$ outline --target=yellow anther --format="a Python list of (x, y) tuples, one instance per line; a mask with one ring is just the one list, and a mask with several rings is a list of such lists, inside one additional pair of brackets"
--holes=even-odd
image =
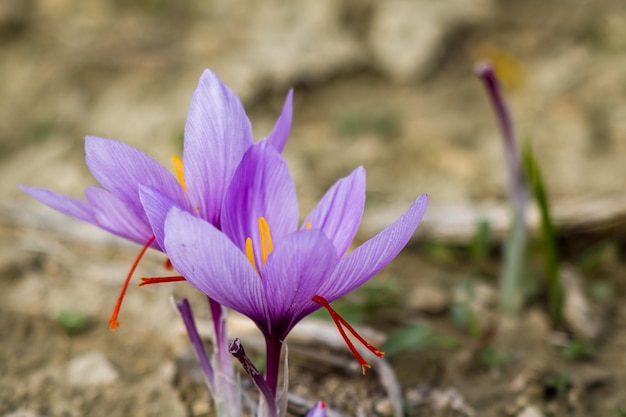
[(260, 234), (261, 246), (261, 256), (262, 264), (264, 265), (269, 255), (273, 250), (273, 244), (268, 223), (264, 217), (260, 217), (258, 221)]
[(251, 238), (247, 238), (246, 241), (246, 255), (249, 261), (257, 273), (258, 273), (255, 263), (254, 253), (253, 249), (252, 240)]
[(305, 226), (307, 230), (310, 230), (311, 228), (311, 223), (307, 221), (306, 223), (305, 221)]
[(176, 174), (178, 180), (182, 187), (184, 191), (187, 191), (185, 182), (184, 177), (183, 163), (181, 158), (175, 155), (174, 154), (171, 158), (174, 170)]

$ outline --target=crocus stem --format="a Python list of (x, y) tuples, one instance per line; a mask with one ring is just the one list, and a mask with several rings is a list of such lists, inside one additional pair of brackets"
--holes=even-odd
[(223, 386), (217, 387), (222, 394), (223, 407), (228, 408), (228, 415), (236, 415), (238, 410), (240, 410), (240, 397), (236, 385), (233, 363), (228, 347), (227, 338), (225, 316), (223, 307), (213, 299), (207, 296), (209, 306), (212, 318), (215, 338), (214, 341), (214, 347), (218, 361), (219, 383)]
[(505, 247), (505, 259), (502, 265), (501, 278), (501, 305), (504, 310), (514, 314), (518, 313), (523, 303), (522, 287), (521, 282), (523, 277), (527, 240), (525, 217), (525, 207), (528, 194), (520, 166), (520, 154), (514, 129), (508, 109), (500, 88), (499, 82), (491, 65), (487, 63), (481, 63), (476, 68), (476, 72), (483, 82), (495, 112), (503, 136), (506, 160), (509, 173), (509, 196), (513, 211), (513, 219)]
[(504, 141), (506, 159), (509, 170), (509, 183), (510, 197), (512, 204), (516, 207), (525, 204), (526, 194), (521, 172), (520, 161), (520, 154), (512, 121), (497, 78), (492, 66), (488, 63), (479, 63), (476, 68), (476, 73), (482, 80), (496, 114), (496, 117), (499, 124)]
[(197, 329), (190, 305), (187, 299), (183, 297), (176, 305), (185, 325), (189, 338), (195, 350), (205, 376), (206, 382), (209, 389), (214, 396), (216, 395), (215, 386), (214, 372), (202, 340)]
[(267, 405), (270, 417), (277, 417), (278, 412), (275, 398), (275, 394), (258, 370), (246, 355), (243, 345), (241, 343), (240, 339), (235, 338), (229, 347), (229, 351), (235, 358), (239, 360), (246, 372), (250, 376), (262, 395)]
[(266, 368), (265, 379), (273, 394), (276, 395), (278, 383), (281, 350), (282, 348), (282, 341), (271, 338), (266, 338)]

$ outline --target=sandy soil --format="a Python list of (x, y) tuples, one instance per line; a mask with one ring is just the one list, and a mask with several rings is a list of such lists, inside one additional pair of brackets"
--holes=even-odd
[[(626, 11), (621, 1), (563, 2), (445, 1), (434, 4), (404, 0), (377, 2), (367, 0), (268, 2), (261, 5), (249, 0), (172, 3), (160, 0), (79, 2), (75, 0), (6, 0), (0, 8), (0, 223), (0, 416), (210, 416), (213, 412), (178, 319), (169, 303), (170, 295), (189, 295), (202, 307), (202, 299), (183, 283), (131, 290), (124, 307), (121, 328), (111, 334), (106, 323), (123, 279), (139, 248), (53, 212), (22, 194), (15, 184), (36, 185), (79, 197), (92, 180), (84, 164), (83, 137), (89, 134), (115, 138), (139, 147), (165, 163), (180, 150), (181, 134), (190, 97), (202, 68), (211, 67), (243, 98), (258, 139), (269, 132), (288, 88), (295, 87), (294, 129), (285, 152), (298, 185), (302, 214), (307, 212), (328, 186), (360, 164), (368, 171), (368, 206), (359, 240), (365, 240), (424, 191), (432, 200), (423, 234), (370, 285), (347, 298), (346, 307), (385, 336), (406, 325), (420, 323), (456, 342), (456, 348), (425, 348), (389, 356), (401, 384), (409, 415), (549, 416), (622, 416), (626, 411), (625, 325), (623, 219), (597, 230), (562, 234), (563, 255), (579, 275), (568, 291), (581, 295), (591, 312), (579, 319), (602, 331), (587, 344), (595, 349), (585, 360), (567, 359), (563, 347), (580, 338), (576, 320), (556, 329), (546, 315), (539, 284), (520, 318), (503, 317), (496, 307), (499, 249), (496, 241), (480, 264), (471, 256), (472, 222), (451, 247), (435, 232), (444, 212), (462, 213), (488, 204), (506, 210), (506, 182), (502, 146), (489, 104), (471, 69), (477, 59), (491, 59), (501, 75), (520, 137), (531, 140), (554, 203), (621, 197), (626, 187), (626, 105), (624, 101), (626, 36)], [(362, 378), (345, 351), (295, 340), (291, 379), (293, 392), (306, 402), (322, 398), (345, 415), (390, 415), (389, 403), (378, 372)], [(458, 323), (453, 314), (465, 302), (475, 311), (481, 330), (472, 332)], [(152, 253), (142, 262), (138, 275), (162, 275), (163, 258)], [(58, 316), (70, 311), (87, 320), (81, 332), (69, 333)], [(540, 257), (533, 251), (529, 282), (542, 283)], [(373, 303), (371, 293), (381, 290), (393, 301)], [(293, 416), (305, 409), (294, 400)], [(255, 334), (235, 327), (253, 341)], [(200, 318), (209, 313), (199, 306)]]

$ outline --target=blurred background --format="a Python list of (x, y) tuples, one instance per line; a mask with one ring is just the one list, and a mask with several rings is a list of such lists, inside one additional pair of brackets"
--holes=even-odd
[[(491, 60), (502, 82), (519, 137), (530, 142), (543, 173), (557, 223), (565, 228), (611, 234), (624, 221), (626, 180), (626, 3), (619, 0), (572, 1), (438, 0), (294, 0), (290, 1), (216, 0), (0, 0), (0, 283), (0, 335), (0, 416), (23, 409), (41, 415), (210, 415), (210, 411), (163, 385), (181, 387), (180, 362), (169, 360), (186, 347), (184, 337), (173, 344), (167, 332), (178, 322), (166, 299), (174, 286), (131, 291), (125, 306), (126, 321), (116, 333), (109, 333), (105, 323), (122, 279), (139, 248), (58, 214), (18, 191), (17, 183), (47, 188), (78, 197), (94, 182), (84, 164), (83, 137), (93, 135), (117, 139), (142, 149), (168, 167), (171, 155), (181, 153), (183, 128), (190, 99), (203, 68), (212, 68), (240, 97), (250, 116), (257, 140), (270, 132), (289, 88), (295, 88), (293, 129), (285, 153), (296, 180), (303, 216), (336, 180), (362, 164), (368, 172), (366, 215), (358, 238), (365, 239), (392, 222), (420, 193), (429, 193), (432, 203), (415, 241), (459, 244), (473, 239), (479, 220), (488, 220), (496, 240), (508, 228), (507, 177), (500, 134), (484, 90), (473, 72), (477, 61)], [(98, 389), (82, 391), (67, 382), (67, 364), (87, 351), (106, 355), (116, 385), (96, 383)], [(406, 260), (388, 274), (405, 282), (422, 273), (436, 280), (445, 275), (437, 262)], [(85, 336), (69, 336), (58, 325), (58, 314), (73, 309), (93, 322)], [(149, 386), (162, 403), (152, 411), (150, 397), (136, 397), (128, 387), (162, 380)], [(160, 275), (162, 259), (153, 253), (138, 274)], [(531, 212), (529, 224), (536, 228), (536, 216)], [(435, 251), (438, 261), (448, 253)]]

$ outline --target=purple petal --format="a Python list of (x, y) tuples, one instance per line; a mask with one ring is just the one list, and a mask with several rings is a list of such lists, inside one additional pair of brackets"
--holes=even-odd
[(239, 99), (212, 71), (206, 70), (201, 76), (198, 86), (193, 95), (185, 128), (183, 160), (184, 174), (188, 193), (194, 207), (200, 207), (199, 215), (213, 224), (219, 227), (219, 215), (223, 196), (233, 174), (247, 148), (252, 145), (252, 132), (249, 120)]
[(348, 176), (338, 181), (331, 187), (306, 219), (302, 227), (306, 227), (307, 221), (313, 229), (321, 229), (329, 239), (333, 241), (339, 257), (343, 256), (349, 247), (359, 227), (363, 213), (365, 201), (365, 171), (364, 167), (358, 167)]
[(166, 216), (172, 207), (176, 207), (184, 211), (184, 208), (162, 194), (157, 190), (151, 187), (140, 186), (139, 191), (141, 201), (152, 230), (154, 234), (159, 247), (164, 248), (165, 232), (164, 232)]
[(319, 230), (301, 230), (287, 236), (279, 242), (269, 257), (261, 273), (265, 288), (266, 300), (269, 314), (266, 331), (279, 339), (283, 339), (292, 327), (307, 314), (320, 307), (311, 300), (332, 272), (337, 263), (337, 254), (331, 241)]
[(184, 211), (174, 208), (168, 214), (165, 224), (165, 244), (166, 252), (174, 267), (194, 286), (222, 305), (237, 311), (256, 321), (261, 320), (266, 316), (264, 302), (262, 281), (254, 270), (243, 253), (222, 233), (211, 224)]
[(419, 197), (406, 212), (402, 214), (398, 220), (349, 254), (340, 261), (335, 270), (319, 294), (331, 302), (360, 286), (386, 266), (402, 249), (408, 242), (419, 224), (428, 204), (428, 196), (424, 194)]
[(159, 190), (169, 198), (182, 203), (187, 199), (181, 186), (173, 175), (155, 160), (140, 150), (131, 146), (118, 141), (96, 137), (87, 137), (85, 142), (86, 162), (93, 175), (103, 187), (115, 195), (121, 200), (139, 217), (147, 221), (140, 201), (138, 188), (140, 184), (151, 186)]
[(204, 373), (206, 383), (212, 395), (215, 397), (216, 390), (215, 383), (215, 374), (213, 368), (202, 339), (198, 331), (192, 310), (188, 301), (186, 298), (182, 298), (181, 300), (175, 303), (186, 328), (188, 336), (200, 363), (201, 368)]
[(244, 156), (233, 178), (225, 196), (222, 211), (222, 229), (240, 249), (244, 250), (246, 238), (252, 239), (257, 261), (260, 259), (260, 239), (258, 219), (264, 216), (270, 227), (272, 236), (275, 241), (296, 230), (298, 221), (298, 209), (295, 185), (289, 171), (285, 160), (268, 142), (264, 141), (250, 147)]
[(97, 225), (92, 209), (87, 202), (71, 197), (59, 194), (50, 190), (34, 187), (19, 185), (19, 188), (24, 192), (43, 203), (56, 210), (67, 215), (89, 223)]
[(278, 152), (281, 154), (288, 139), (292, 124), (293, 102), (293, 89), (290, 89), (287, 95), (281, 114), (277, 120), (272, 132), (270, 134), (267, 139)]
[(314, 407), (309, 410), (305, 417), (326, 417), (326, 405), (323, 401), (319, 401)]
[(247, 355), (243, 346), (239, 338), (235, 338), (229, 345), (229, 351), (241, 364), (246, 373), (250, 376), (262, 396), (262, 398), (266, 408), (265, 412), (259, 412), (259, 415), (263, 416), (267, 415), (271, 417), (275, 417), (278, 416), (275, 398), (271, 387), (261, 373)]
[[(143, 245), (150, 239), (153, 233), (147, 220), (140, 218), (125, 204), (116, 196), (106, 190), (93, 186), (86, 189), (86, 195), (89, 202), (93, 209), (94, 216), (98, 226), (116, 235)], [(157, 248), (156, 242), (151, 246)]]

